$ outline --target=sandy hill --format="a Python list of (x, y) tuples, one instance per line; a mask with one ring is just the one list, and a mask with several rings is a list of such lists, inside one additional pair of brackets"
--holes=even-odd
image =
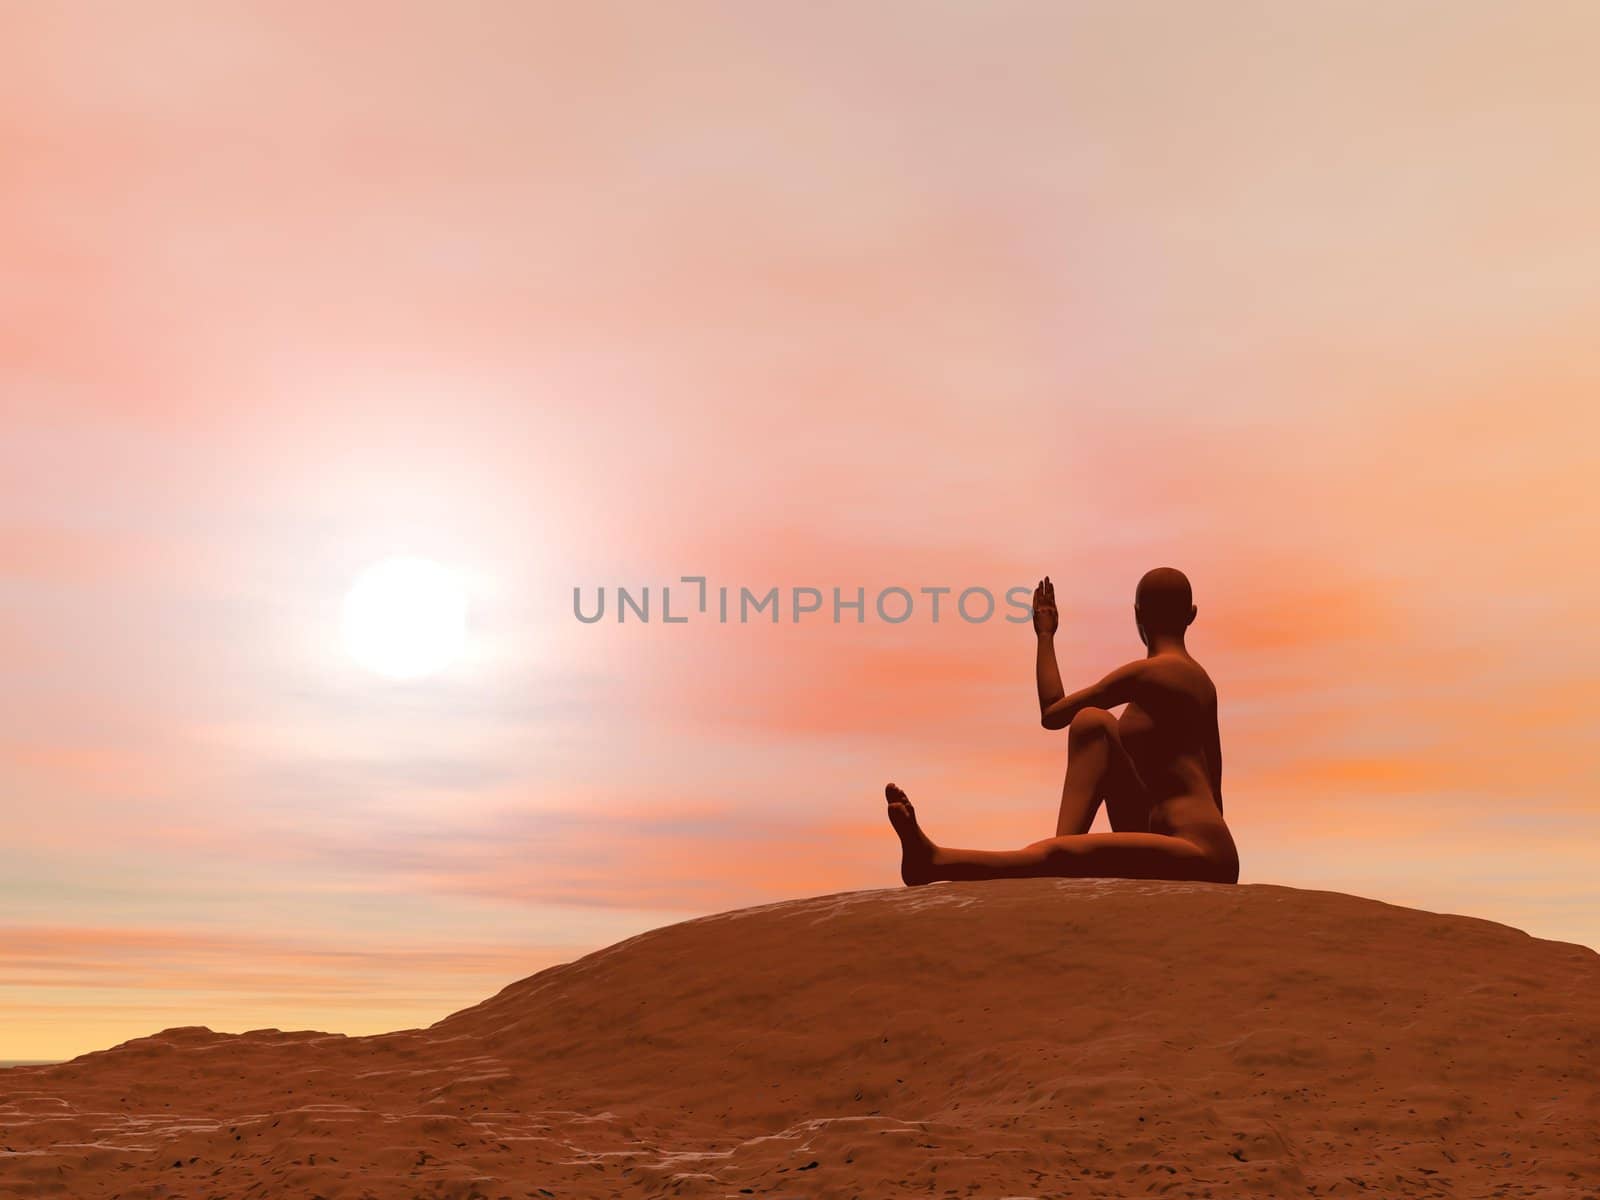
[(1022, 879), (850, 893), (742, 909), (659, 929), (533, 976), (427, 1029), (361, 1038), (270, 1030), (226, 1036), (198, 1027), (173, 1029), (55, 1066), (0, 1070), (0, 1196), (349, 1198), (690, 1196), (697, 1197), (1435, 1196), (1600, 1197), (1600, 955), (1487, 922), (1278, 887)]

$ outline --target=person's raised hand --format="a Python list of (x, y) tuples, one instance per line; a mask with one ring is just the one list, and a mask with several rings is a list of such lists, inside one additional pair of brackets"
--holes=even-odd
[(1053, 635), (1058, 628), (1059, 620), (1055, 600), (1053, 584), (1047, 575), (1036, 587), (1033, 598), (1033, 624), (1037, 634), (1042, 636)]

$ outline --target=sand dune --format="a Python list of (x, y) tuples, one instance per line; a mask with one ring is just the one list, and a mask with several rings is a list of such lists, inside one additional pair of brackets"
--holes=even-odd
[(631, 1195), (844, 1197), (1321, 1196), (1600, 1197), (1600, 955), (1482, 921), (1279, 887), (1023, 880), (848, 893), (739, 910), (659, 929), (526, 979), (430, 1028), (362, 1038), (270, 1030), (231, 1036), (179, 1027), (60, 1065), (0, 1070), (0, 1197), (533, 1198)]

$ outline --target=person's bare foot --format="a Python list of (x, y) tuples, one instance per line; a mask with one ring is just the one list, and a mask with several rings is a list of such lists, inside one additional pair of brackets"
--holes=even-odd
[(906, 794), (892, 782), (886, 786), (885, 792), (889, 819), (901, 841), (902, 849), (901, 876), (907, 886), (926, 884), (933, 880), (934, 856), (937, 848), (919, 827), (913, 807)]

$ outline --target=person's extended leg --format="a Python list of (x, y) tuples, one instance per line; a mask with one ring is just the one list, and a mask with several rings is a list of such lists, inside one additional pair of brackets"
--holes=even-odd
[(955, 881), (1039, 877), (1122, 878), (1233, 882), (1227, 866), (1216, 861), (1199, 846), (1183, 838), (1147, 833), (1077, 834), (1048, 838), (1013, 851), (988, 851), (939, 847), (926, 837), (916, 820), (915, 812), (904, 792), (891, 783), (886, 788), (889, 818), (902, 843), (901, 877), (908, 886), (943, 880)]
[(1103, 708), (1080, 709), (1069, 724), (1068, 761), (1056, 831), (1057, 836), (1088, 833), (1101, 800), (1105, 800), (1108, 818), (1114, 832), (1147, 832), (1149, 820), (1149, 799), (1135, 767), (1120, 740), (1116, 719)]

